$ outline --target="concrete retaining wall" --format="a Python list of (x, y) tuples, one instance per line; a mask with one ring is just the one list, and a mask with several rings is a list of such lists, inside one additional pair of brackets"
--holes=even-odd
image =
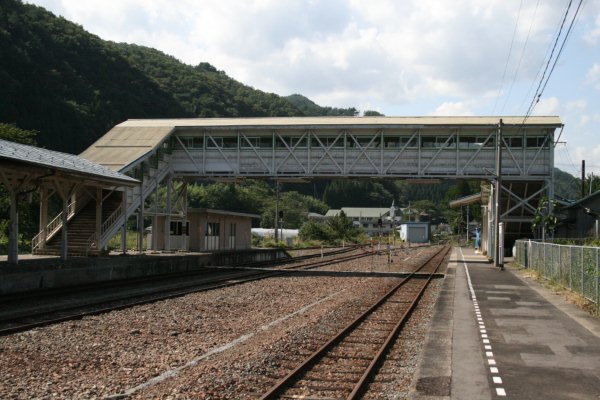
[(0, 295), (5, 294), (90, 284), (96, 282), (116, 281), (125, 279), (193, 271), (206, 266), (233, 266), (254, 261), (267, 261), (288, 256), (283, 250), (275, 249), (253, 249), (243, 251), (194, 254), (120, 255), (92, 258), (74, 258), (64, 262), (55, 258), (20, 260), (17, 266), (6, 263), (0, 263)]

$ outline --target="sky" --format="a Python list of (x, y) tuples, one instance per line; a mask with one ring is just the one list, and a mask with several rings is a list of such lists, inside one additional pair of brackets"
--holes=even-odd
[[(526, 115), (531, 105), (536, 105), (530, 115), (559, 115), (565, 126), (555, 150), (555, 166), (576, 176), (581, 176), (581, 160), (586, 160), (586, 171), (600, 176), (600, 0), (583, 0), (563, 48), (563, 41), (581, 0), (559, 0), (304, 0), (28, 0), (72, 21), (105, 40), (132, 43), (156, 48), (190, 65), (207, 62), (239, 81), (255, 88), (284, 96), (299, 92), (322, 106), (355, 107), (361, 111), (375, 110), (389, 116), (453, 115), (499, 116)], [(534, 101), (540, 83), (547, 80), (538, 102)]]

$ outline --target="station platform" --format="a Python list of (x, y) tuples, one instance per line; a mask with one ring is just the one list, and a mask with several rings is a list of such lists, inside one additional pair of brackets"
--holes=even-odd
[(443, 287), (438, 300), (411, 395), (415, 399), (600, 399), (600, 321), (542, 286), (532, 278), (525, 278), (509, 267), (501, 271), (488, 262), (485, 257), (474, 253), (473, 249), (454, 248)]

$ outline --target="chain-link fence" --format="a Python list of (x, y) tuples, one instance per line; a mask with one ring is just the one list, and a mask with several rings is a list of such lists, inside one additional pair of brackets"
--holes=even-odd
[(514, 261), (523, 266), (536, 271), (545, 278), (557, 283), (566, 288), (578, 293), (596, 305), (596, 311), (600, 311), (600, 295), (599, 291), (600, 269), (600, 247), (563, 245), (524, 240), (517, 240), (515, 246)]

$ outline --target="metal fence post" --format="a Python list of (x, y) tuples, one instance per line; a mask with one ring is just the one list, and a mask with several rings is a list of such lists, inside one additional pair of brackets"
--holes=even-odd
[(600, 295), (599, 290), (600, 270), (599, 266), (600, 262), (600, 249), (596, 248), (596, 267), (595, 271), (596, 301), (596, 311), (600, 310)]
[(558, 278), (562, 285), (562, 266), (561, 251), (562, 245), (558, 245)]
[(572, 246), (569, 246), (569, 289), (572, 290), (572, 263), (573, 265), (572, 256)]
[(581, 293), (585, 298), (584, 285), (584, 248), (582, 245), (581, 250)]

